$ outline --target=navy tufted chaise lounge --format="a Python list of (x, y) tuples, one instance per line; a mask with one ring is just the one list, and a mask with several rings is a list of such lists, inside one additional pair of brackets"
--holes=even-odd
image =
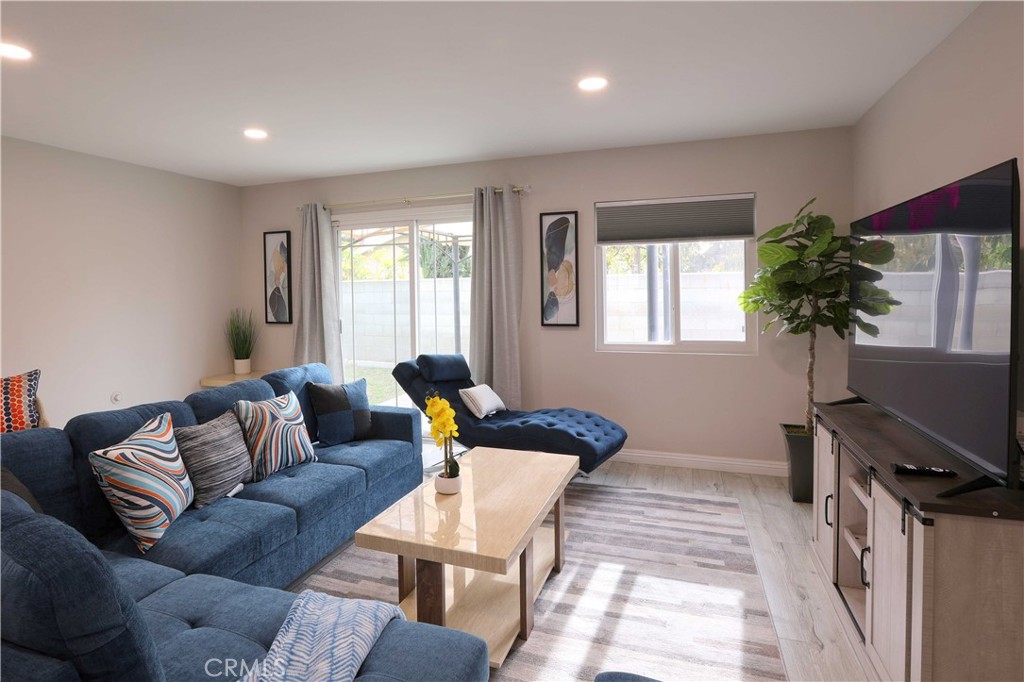
[(506, 409), (479, 420), (466, 408), (459, 395), (458, 390), (474, 386), (468, 365), (463, 355), (420, 355), (417, 359), (399, 363), (392, 372), (398, 383), (421, 409), (425, 409), (425, 396), (434, 389), (450, 402), (455, 411), (460, 434), (458, 441), (468, 447), (486, 446), (522, 450), (533, 450), (579, 456), (581, 470), (590, 473), (622, 448), (628, 434), (621, 426), (595, 413), (571, 408), (548, 408), (529, 412)]

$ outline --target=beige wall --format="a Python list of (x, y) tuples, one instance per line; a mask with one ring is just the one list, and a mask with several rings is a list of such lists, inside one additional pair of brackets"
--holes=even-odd
[(1024, 2), (985, 2), (888, 92), (862, 118), (855, 127), (853, 141), (854, 177), (854, 214), (859, 218), (1014, 157), (1024, 163)]
[[(1024, 163), (1024, 2), (984, 2), (953, 33), (924, 58), (865, 114), (854, 129), (853, 141), (854, 211), (857, 217), (865, 216), (1016, 156), (1020, 172)], [(1024, 373), (1017, 373), (1018, 395), (1024, 395)], [(1024, 335), (1021, 335), (1019, 352), (1024, 356)], [(1020, 301), (1024, 316), (1024, 296)]]
[(238, 188), (4, 137), (2, 141), (2, 329), (0, 359), (4, 376), (41, 367), (40, 393), (51, 421), (58, 427), (78, 413), (114, 408), (109, 397), (116, 391), (122, 393), (122, 406), (181, 397), (197, 389), (200, 376), (230, 371), (230, 355), (223, 337), (223, 324), (234, 302), (240, 237), (240, 192)]
[[(809, 197), (818, 196), (817, 206), (841, 224), (851, 221), (851, 129), (833, 129), (795, 133), (526, 158), (323, 179), (246, 188), (242, 194), (244, 241), (241, 282), (253, 310), (261, 310), (261, 232), (274, 229), (292, 229), (294, 249), (298, 251), (298, 205), (311, 201), (344, 202), (461, 191), (483, 184), (526, 183), (534, 189), (522, 199), (525, 274), (521, 328), (524, 403), (527, 408), (567, 405), (594, 410), (622, 423), (630, 434), (627, 449), (778, 461), (785, 459), (778, 422), (801, 420), (807, 338), (760, 336), (757, 356), (598, 353), (595, 349), (594, 201), (748, 192), (757, 192), (757, 226), (762, 231), (788, 219)], [(577, 209), (580, 213), (580, 328), (541, 328), (539, 323), (540, 271), (539, 212)], [(845, 346), (830, 334), (824, 334), (818, 375), (821, 400), (845, 396)], [(255, 359), (261, 367), (285, 366), (291, 362), (292, 327), (265, 328)]]

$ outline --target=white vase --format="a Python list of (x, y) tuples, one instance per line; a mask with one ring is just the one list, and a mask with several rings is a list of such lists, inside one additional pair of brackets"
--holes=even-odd
[(237, 375), (251, 374), (251, 358), (247, 358), (245, 359), (234, 359), (234, 374)]
[(460, 492), (462, 487), (462, 477), (458, 476), (451, 478), (444, 477), (439, 474), (434, 479), (434, 483), (436, 491), (441, 494), (450, 495), (455, 494)]

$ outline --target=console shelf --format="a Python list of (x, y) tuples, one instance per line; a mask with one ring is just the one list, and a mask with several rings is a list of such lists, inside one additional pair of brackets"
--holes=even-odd
[(849, 488), (864, 507), (866, 510), (870, 505), (870, 496), (865, 485), (851, 477), (846, 480)]
[[(884, 680), (1024, 680), (1024, 536), (1024, 492), (1002, 488), (982, 490), (951, 498), (937, 498), (938, 493), (978, 475), (970, 467), (911, 429), (866, 403), (840, 406), (816, 405), (813, 554), (831, 588), (830, 595), (869, 676)], [(959, 473), (956, 480), (894, 475), (889, 467), (894, 462), (949, 468)]]
[(844, 538), (849, 547), (858, 557), (867, 545), (867, 532), (866, 528), (862, 528), (852, 529), (844, 526), (843, 531)]

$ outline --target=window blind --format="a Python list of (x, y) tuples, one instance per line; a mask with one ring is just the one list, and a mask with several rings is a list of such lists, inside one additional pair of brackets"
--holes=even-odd
[(595, 204), (598, 243), (644, 242), (644, 243), (703, 239), (745, 238), (754, 236), (754, 193), (744, 194), (633, 201), (599, 202)]

